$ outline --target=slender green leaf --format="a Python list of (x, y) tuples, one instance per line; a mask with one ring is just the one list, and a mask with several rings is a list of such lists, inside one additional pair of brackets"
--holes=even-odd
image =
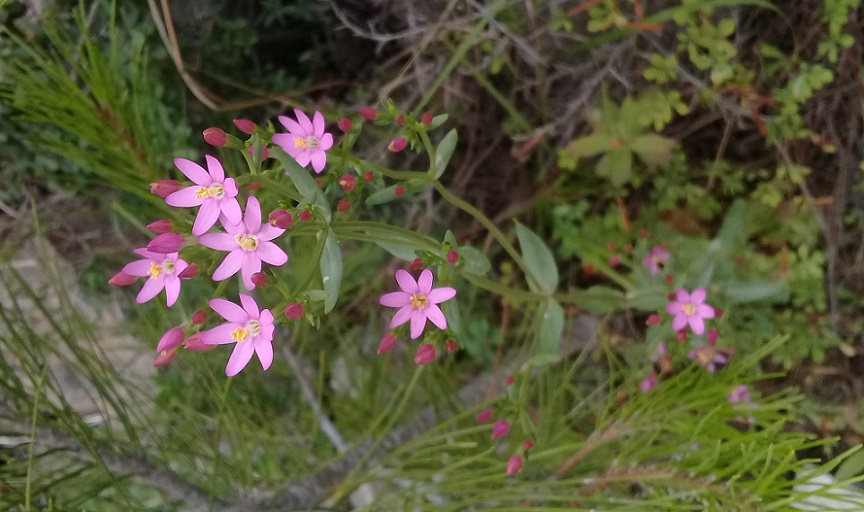
[(295, 159), (286, 153), (281, 148), (275, 147), (270, 150), (277, 158), (280, 162), (297, 190), (301, 195), (307, 198), (313, 198), (320, 189), (307, 170), (300, 166)]
[(540, 290), (532, 282), (529, 278), (529, 285), (534, 291), (541, 291), (548, 294), (553, 293), (557, 288), (559, 277), (558, 271), (553, 254), (540, 237), (528, 228), (517, 222), (516, 227), (516, 233), (527, 268)]
[(539, 310), (540, 314), (539, 345), (538, 354), (557, 355), (561, 341), (564, 328), (564, 310), (556, 300), (549, 298), (544, 307)]
[(458, 135), (456, 130), (452, 128), (441, 141), (435, 151), (435, 179), (441, 178), (450, 160), (458, 142)]
[(342, 254), (338, 239), (332, 231), (327, 231), (324, 247), (321, 259), (321, 266), (322, 282), (324, 290), (327, 294), (324, 303), (324, 312), (329, 313), (335, 306), (338, 298), (341, 285), (343, 268), (342, 263)]

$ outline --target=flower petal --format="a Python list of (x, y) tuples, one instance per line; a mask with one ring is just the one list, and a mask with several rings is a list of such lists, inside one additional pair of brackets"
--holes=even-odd
[(250, 291), (254, 289), (255, 285), (251, 278), (254, 273), (261, 271), (261, 260), (254, 252), (248, 252), (243, 256), (241, 270), (241, 275), (245, 288)]
[(290, 154), (298, 149), (294, 141), (294, 136), (288, 133), (281, 133), (273, 135), (272, 140), (275, 144), (281, 147), (284, 151)]
[(294, 112), (298, 122), (305, 132), (306, 136), (313, 135), (314, 133), (314, 128), (312, 123), (309, 118), (304, 112), (300, 110), (295, 108)]
[(396, 312), (390, 323), (388, 328), (392, 329), (401, 325), (407, 322), (411, 319), (412, 315), (413, 309), (407, 306)]
[(197, 186), (186, 187), (170, 194), (165, 199), (165, 203), (173, 207), (191, 207), (200, 206), (206, 198), (200, 197), (197, 196), (197, 190), (201, 187)]
[(706, 291), (703, 287), (695, 290), (690, 294), (690, 302), (695, 304), (699, 304), (704, 302), (706, 297)]
[(311, 160), (310, 154), (307, 150), (303, 150), (298, 152), (294, 155), (292, 155), (295, 159), (299, 166), (304, 167), (304, 168), (308, 166)]
[(422, 334), (427, 318), (423, 311), (419, 309), (415, 309), (411, 312), (411, 316), (410, 335), (411, 339), (416, 339)]
[(239, 248), (228, 253), (222, 262), (213, 273), (212, 278), (215, 281), (222, 281), (236, 274), (241, 268), (243, 261), (243, 250)]
[(700, 335), (704, 333), (704, 322), (702, 318), (695, 315), (687, 317), (689, 325), (692, 330), (696, 335)]
[(379, 300), (379, 304), (388, 307), (397, 307), (401, 308), (409, 305), (411, 295), (402, 291), (398, 292), (393, 292), (382, 295)]
[(220, 161), (216, 158), (210, 155), (205, 155), (205, 159), (207, 163), (208, 171), (214, 182), (222, 183), (225, 179), (225, 175), (223, 167)]
[(134, 276), (148, 276), (148, 273), (153, 261), (149, 259), (141, 259), (129, 263), (124, 266), (121, 271), (126, 274)]
[(690, 294), (683, 288), (676, 291), (676, 300), (680, 303), (685, 304), (691, 302)]
[(672, 326), (673, 331), (677, 332), (686, 327), (688, 321), (688, 317), (683, 312), (675, 315), (673, 319)]
[(261, 363), (263, 370), (268, 370), (272, 363), (273, 359), (273, 351), (272, 342), (259, 336), (254, 339), (254, 348), (259, 360)]
[(180, 293), (181, 285), (180, 279), (175, 275), (166, 276), (165, 281), (166, 301), (167, 307), (172, 307), (178, 298)]
[(452, 298), (456, 295), (456, 290), (451, 287), (442, 287), (431, 290), (427, 295), (427, 301), (432, 304), (437, 304), (443, 302)]
[(410, 294), (414, 294), (420, 291), (417, 283), (411, 275), (410, 273), (403, 269), (398, 269), (395, 274), (396, 280), (403, 292)]
[(312, 134), (317, 137), (321, 137), (323, 135), (325, 127), (325, 120), (323, 116), (320, 111), (316, 111), (313, 116), (312, 125), (313, 129)]
[(682, 312), (682, 306), (680, 302), (675, 301), (667, 304), (665, 309), (668, 314), (673, 315), (677, 315)]
[(714, 318), (716, 313), (713, 307), (706, 304), (699, 304), (696, 309), (696, 314), (704, 319), (709, 319)]
[(260, 324), (262, 328), (268, 326), (272, 326), (274, 322), (274, 317), (272, 313), (269, 309), (264, 309), (260, 311), (258, 319)]
[(242, 212), (239, 203), (236, 198), (223, 197), (219, 202), (220, 211), (230, 225), (235, 225), (241, 222), (242, 218)]
[(418, 279), (417, 283), (420, 294), (421, 293), (424, 295), (428, 295), (431, 290), (433, 282), (433, 275), (431, 270), (427, 268), (422, 271)]
[(190, 180), (200, 186), (209, 186), (213, 181), (209, 173), (205, 169), (195, 162), (184, 158), (175, 158), (174, 161), (175, 166)]
[(136, 298), (136, 302), (139, 304), (145, 303), (155, 297), (164, 287), (165, 280), (156, 278), (158, 279), (147, 279)]
[(326, 151), (330, 149), (333, 145), (333, 135), (330, 133), (324, 133), (319, 139), (319, 150), (323, 150)]
[(238, 249), (238, 245), (233, 235), (226, 233), (209, 233), (200, 236), (198, 239), (198, 243), (203, 246), (212, 249), (222, 251), (230, 251)]
[(320, 174), (324, 169), (326, 165), (326, 153), (320, 149), (312, 152), (310, 159), (314, 170), (316, 174)]
[(234, 349), (226, 367), (226, 376), (230, 377), (234, 376), (244, 369), (250, 360), (254, 351), (254, 344), (248, 341), (236, 343)]
[(259, 242), (268, 242), (282, 235), (285, 231), (285, 229), (278, 228), (268, 223), (262, 224), (262, 225), (257, 234)]
[[(311, 133), (306, 132), (300, 124), (294, 120), (286, 116), (279, 116), (277, 118), (290, 133), (291, 136), (295, 135), (303, 137), (307, 137)], [(287, 134), (279, 134), (282, 135), (289, 135)], [(274, 135), (274, 142), (276, 142)]]
[(440, 308), (436, 305), (432, 304), (427, 307), (424, 311), (427, 318), (435, 325), (442, 330), (447, 328), (447, 323), (446, 318)]
[(250, 233), (254, 234), (260, 229), (261, 223), (261, 210), (259, 200), (254, 196), (250, 196), (246, 202), (245, 215), (244, 213), (243, 221)]
[(244, 310), (250, 319), (258, 320), (260, 315), (258, 306), (256, 302), (252, 296), (246, 294), (240, 293), (239, 297)]
[(245, 324), (250, 318), (247, 312), (237, 304), (222, 298), (214, 298), (209, 301), (210, 307), (227, 321), (241, 324)]
[(264, 242), (259, 244), (257, 250), (255, 251), (259, 259), (271, 265), (278, 266), (284, 265), (288, 260), (287, 254), (278, 246), (274, 243), (270, 242)]
[(232, 323), (226, 323), (215, 327), (202, 333), (201, 342), (208, 345), (235, 343), (237, 341), (230, 337), (232, 332), (239, 327), (242, 327), (242, 324)]
[(198, 236), (202, 235), (214, 225), (218, 219), (220, 214), (220, 209), (216, 201), (211, 198), (208, 198), (202, 203), (192, 229), (192, 234)]

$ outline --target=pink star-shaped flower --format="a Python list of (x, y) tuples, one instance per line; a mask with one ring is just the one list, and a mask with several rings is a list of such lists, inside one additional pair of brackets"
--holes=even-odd
[(676, 300), (667, 304), (666, 310), (669, 314), (674, 316), (672, 324), (673, 331), (680, 331), (688, 324), (695, 334), (700, 335), (705, 331), (704, 320), (714, 318), (715, 314), (714, 308), (704, 303), (706, 296), (706, 290), (701, 288), (689, 293), (684, 289), (679, 289), (676, 293)]
[(244, 285), (250, 291), (256, 287), (251, 275), (261, 271), (261, 261), (279, 267), (288, 261), (288, 255), (277, 245), (271, 241), (283, 234), (285, 230), (276, 227), (267, 222), (262, 223), (260, 204), (255, 196), (250, 196), (247, 200), (245, 213), (241, 221), (235, 224), (222, 223), (228, 233), (209, 233), (199, 237), (199, 243), (204, 246), (216, 250), (229, 252), (212, 276), (214, 281), (221, 281), (230, 277), (240, 271)]
[(661, 267), (672, 255), (660, 245), (656, 245), (651, 251), (647, 253), (643, 260), (643, 266), (648, 269), (652, 275), (656, 275), (659, 271)]
[(276, 134), (272, 137), (273, 142), (279, 146), (297, 161), (300, 166), (305, 167), (311, 162), (316, 174), (322, 172), (326, 164), (326, 151), (333, 146), (333, 135), (325, 132), (325, 120), (320, 111), (316, 111), (311, 121), (305, 113), (298, 109), (294, 109), (297, 121), (293, 120), (286, 116), (279, 116), (278, 119), (289, 132)]
[(389, 325), (391, 329), (410, 321), (410, 335), (412, 339), (418, 338), (423, 332), (427, 319), (440, 329), (447, 329), (447, 322), (445, 316), (437, 304), (453, 298), (456, 294), (456, 290), (451, 287), (443, 287), (432, 289), (433, 277), (431, 270), (427, 268), (423, 270), (417, 282), (407, 271), (400, 269), (396, 271), (395, 277), (402, 291), (388, 293), (381, 296), (379, 302), (382, 306), (401, 308), (394, 316)]
[(250, 361), (253, 353), (257, 354), (259, 360), (264, 370), (268, 370), (273, 360), (273, 352), (272, 341), (275, 333), (274, 318), (271, 311), (267, 309), (259, 310), (258, 305), (252, 297), (243, 293), (239, 295), (242, 306), (221, 298), (216, 298), (209, 301), (211, 308), (223, 317), (228, 322), (204, 332), (201, 338), (201, 343), (209, 345), (235, 343), (234, 349), (226, 367), (226, 375), (230, 377), (239, 373)]
[(705, 367), (708, 371), (713, 373), (716, 369), (716, 364), (723, 364), (727, 363), (727, 358), (714, 347), (706, 344), (701, 346), (694, 350), (688, 353), (688, 358), (696, 360), (698, 364)]
[(221, 213), (230, 223), (235, 224), (241, 221), (241, 211), (239, 203), (236, 198), (238, 191), (234, 178), (226, 178), (221, 163), (214, 157), (207, 155), (206, 159), (208, 168), (206, 172), (199, 164), (184, 158), (176, 158), (173, 163), (181, 172), (195, 184), (172, 193), (166, 197), (166, 203), (175, 207), (190, 207), (201, 206), (192, 229), (192, 234), (198, 236), (203, 234), (213, 226), (219, 218)]
[(123, 267), (122, 273), (133, 276), (147, 277), (146, 281), (136, 298), (136, 302), (140, 304), (148, 301), (154, 297), (161, 291), (165, 289), (168, 308), (173, 306), (179, 296), (181, 285), (179, 274), (188, 267), (188, 263), (179, 257), (178, 252), (168, 253), (158, 253), (149, 251), (143, 247), (133, 251), (144, 258), (129, 263)]

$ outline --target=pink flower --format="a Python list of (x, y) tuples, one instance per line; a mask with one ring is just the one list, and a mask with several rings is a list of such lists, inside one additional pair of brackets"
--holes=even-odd
[(648, 252), (643, 260), (643, 266), (648, 269), (649, 269), (652, 275), (656, 275), (662, 266), (672, 255), (660, 245), (656, 245), (650, 252)]
[(508, 460), (507, 467), (507, 475), (510, 476), (517, 474), (521, 469), (523, 462), (523, 458), (519, 455), (514, 455)]
[(214, 281), (222, 281), (241, 271), (243, 283), (247, 290), (255, 289), (255, 284), (252, 280), (252, 275), (261, 271), (261, 261), (279, 267), (287, 262), (289, 256), (272, 241), (286, 231), (275, 227), (268, 222), (262, 223), (260, 204), (255, 196), (250, 196), (247, 200), (245, 213), (241, 221), (235, 224), (222, 223), (228, 233), (211, 233), (203, 235), (199, 238), (199, 243), (204, 246), (216, 250), (229, 252), (212, 276)]
[(217, 147), (221, 147), (226, 145), (227, 141), (227, 135), (221, 128), (215, 127), (209, 127), (203, 131), (203, 137), (205, 141), (209, 144)]
[(492, 417), (492, 412), (490, 409), (486, 409), (476, 414), (476, 421), (479, 423), (487, 423), (491, 421)]
[(186, 187), (171, 194), (166, 197), (166, 203), (175, 207), (190, 207), (201, 206), (192, 229), (192, 234), (198, 236), (203, 234), (215, 224), (221, 213), (230, 223), (235, 224), (241, 221), (241, 211), (239, 203), (236, 198), (238, 191), (234, 178), (225, 178), (224, 170), (220, 162), (214, 157), (206, 155), (208, 171), (193, 161), (182, 158), (175, 158), (174, 165), (196, 185)]
[(414, 362), (419, 365), (425, 365), (431, 363), (435, 358), (435, 349), (434, 345), (426, 343), (420, 346), (415, 354), (414, 358)]
[(684, 289), (680, 289), (676, 292), (675, 301), (669, 303), (666, 308), (667, 313), (674, 316), (672, 325), (673, 331), (679, 331), (685, 328), (688, 324), (695, 334), (700, 335), (705, 331), (704, 320), (714, 318), (715, 314), (713, 307), (704, 303), (706, 296), (706, 290), (701, 288), (694, 290), (691, 294)]
[(727, 400), (731, 403), (751, 403), (751, 398), (749, 393), (748, 386), (743, 384), (734, 387), (730, 392)]
[(158, 343), (157, 348), (157, 358), (154, 362), (154, 366), (161, 366), (168, 363), (174, 358), (179, 347), (184, 339), (183, 327), (176, 326), (171, 328), (163, 334)]
[(656, 376), (653, 371), (650, 375), (641, 381), (639, 386), (641, 391), (645, 392), (649, 391), (654, 388), (658, 385), (658, 381), (656, 380)]
[(407, 271), (400, 269), (396, 271), (395, 277), (402, 291), (388, 293), (381, 296), (379, 302), (382, 306), (401, 308), (394, 316), (389, 325), (391, 329), (410, 321), (410, 335), (412, 339), (418, 338), (423, 332), (427, 319), (440, 329), (447, 329), (447, 322), (445, 316), (437, 304), (453, 298), (456, 294), (456, 289), (449, 287), (443, 287), (432, 289), (433, 277), (432, 271), (427, 268), (423, 270), (417, 282)]
[(333, 146), (333, 138), (332, 134), (324, 132), (325, 126), (325, 120), (320, 111), (316, 111), (311, 122), (305, 113), (298, 109), (294, 109), (297, 121), (292, 120), (286, 116), (278, 116), (279, 120), (288, 131), (288, 133), (275, 134), (272, 138), (273, 142), (277, 144), (297, 161), (300, 166), (305, 167), (311, 162), (315, 173), (321, 173), (326, 165), (326, 151)]
[(725, 364), (728, 359), (713, 346), (709, 345), (703, 345), (688, 353), (688, 358), (696, 360), (698, 364), (705, 367), (710, 372), (714, 372), (716, 369), (716, 364)]
[(165, 289), (168, 308), (173, 306), (179, 296), (181, 286), (179, 274), (187, 268), (187, 262), (179, 257), (178, 253), (155, 253), (142, 248), (133, 251), (144, 258), (129, 263), (123, 267), (122, 272), (128, 275), (148, 278), (136, 298), (136, 302), (140, 304), (148, 301), (154, 297), (161, 291)]
[(259, 360), (264, 370), (269, 369), (273, 359), (274, 318), (270, 310), (264, 309), (259, 311), (258, 305), (251, 296), (242, 293), (239, 295), (242, 306), (221, 298), (211, 299), (209, 303), (212, 309), (224, 318), (228, 322), (204, 332), (200, 342), (208, 345), (236, 343), (226, 367), (226, 375), (230, 377), (239, 373), (248, 363), (251, 359), (253, 352), (257, 354)]
[(510, 430), (510, 423), (506, 420), (500, 420), (495, 422), (493, 426), (492, 439), (500, 438), (505, 437), (509, 434)]

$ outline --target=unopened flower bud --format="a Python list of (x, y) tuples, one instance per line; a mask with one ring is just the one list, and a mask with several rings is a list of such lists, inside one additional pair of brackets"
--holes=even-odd
[(339, 120), (337, 124), (338, 124), (338, 128), (342, 131), (347, 133), (348, 132), (352, 129), (352, 123), (350, 119), (346, 117)]
[(410, 270), (418, 270), (422, 268), (423, 268), (423, 260), (420, 258), (416, 258), (410, 262), (408, 266)]
[(182, 184), (176, 180), (164, 179), (165, 180), (160, 180), (150, 183), (151, 194), (152, 193), (164, 198), (173, 193), (183, 188)]
[(311, 219), (312, 215), (310, 210), (303, 209), (305, 210), (300, 211), (298, 215), (299, 220), (303, 221), (307, 221)]
[(609, 265), (613, 267), (617, 267), (620, 263), (620, 259), (618, 256), (614, 256), (609, 259)]
[(370, 120), (368, 121), (373, 121), (377, 119), (378, 115), (377, 111), (373, 108), (369, 107), (366, 107), (358, 109), (358, 113), (365, 119)]
[(257, 127), (255, 123), (248, 119), (234, 119), (233, 122), (236, 127), (242, 132), (249, 135), (253, 135)]
[(526, 439), (523, 444), (523, 449), (526, 451), (530, 450), (534, 445), (533, 441), (530, 439)]
[(630, 253), (633, 251), (633, 246), (631, 243), (627, 243), (625, 247), (625, 252)]
[(396, 115), (394, 119), (395, 124), (399, 125), (403, 125), (405, 123), (405, 119), (404, 115)]
[(495, 422), (493, 426), (492, 439), (500, 438), (505, 437), (509, 434), (510, 430), (510, 423), (506, 420), (500, 420)]
[(509, 386), (514, 384), (515, 382), (515, 377), (511, 375), (511, 376), (506, 377), (505, 382), (505, 384)]
[(718, 331), (715, 329), (709, 329), (706, 336), (707, 340), (711, 346), (715, 345), (717, 340), (719, 336)]
[(349, 174), (344, 174), (339, 178), (338, 183), (343, 189), (344, 191), (349, 192), (354, 190), (356, 185), (356, 179), (353, 175)]
[(176, 326), (167, 330), (160, 339), (157, 345), (157, 351), (160, 352), (173, 349), (179, 346), (182, 342), (184, 338), (183, 327)]
[(348, 210), (350, 207), (350, 199), (346, 198), (341, 200), (337, 203), (337, 211), (342, 212)]
[(514, 455), (508, 460), (507, 467), (507, 475), (510, 476), (517, 474), (521, 470), (523, 463), (523, 458), (519, 455)]
[(476, 414), (476, 421), (481, 424), (490, 422), (492, 418), (492, 412), (490, 409), (486, 409)]
[(396, 187), (395, 186), (394, 193), (396, 196), (402, 196), (404, 195), (406, 190), (404, 186), (400, 185)]
[(363, 177), (366, 182), (370, 182), (374, 180), (374, 174), (371, 172), (366, 172)]
[(293, 218), (290, 212), (284, 209), (277, 209), (270, 213), (268, 217), (268, 222), (275, 227), (282, 229), (286, 229), (291, 226), (293, 222)]
[(388, 150), (395, 153), (403, 151), (407, 146), (407, 140), (403, 137), (399, 137), (392, 139), (388, 146)]
[(661, 320), (660, 316), (655, 313), (650, 315), (646, 321), (646, 325), (651, 326), (659, 324)]
[(381, 339), (377, 351), (378, 355), (389, 351), (396, 346), (398, 340), (396, 336), (388, 331)]
[(221, 128), (215, 127), (209, 127), (203, 131), (203, 135), (205, 142), (213, 146), (218, 147), (223, 147), (227, 142), (227, 134)]
[(454, 264), (458, 262), (459, 258), (459, 254), (456, 250), (451, 250), (447, 253), (446, 258), (449, 263)]
[(676, 341), (681, 342), (686, 341), (688, 336), (687, 334), (687, 330), (685, 329), (680, 329), (676, 334)]
[(168, 254), (178, 252), (183, 243), (183, 238), (182, 234), (169, 232), (167, 233), (160, 234), (148, 243), (146, 249), (151, 252), (163, 254)]
[(422, 114), (421, 118), (421, 122), (425, 125), (430, 126), (433, 120), (433, 116), (429, 112)]
[(163, 351), (159, 352), (156, 359), (153, 364), (154, 367), (162, 366), (169, 363), (175, 357), (177, 352), (177, 348), (167, 351)]
[(665, 275), (664, 279), (667, 284), (672, 284), (674, 281), (674, 276), (670, 274), (666, 274), (668, 275)]
[(716, 307), (714, 308), (715, 314), (715, 318), (719, 319), (720, 318), (722, 317), (724, 313), (723, 309), (719, 308), (720, 307)]
[(162, 219), (153, 222), (147, 225), (147, 228), (156, 233), (159, 234), (169, 233), (173, 231), (173, 225), (172, 221), (166, 219)]
[(198, 310), (193, 313), (191, 320), (191, 324), (200, 325), (206, 322), (208, 315), (207, 311), (202, 310)]
[(188, 279), (193, 278), (198, 275), (199, 271), (199, 266), (196, 264), (189, 264), (183, 271), (178, 274), (178, 277), (182, 279)]
[(649, 234), (649, 232), (645, 229), (641, 229), (639, 235), (642, 238), (647, 238)]
[(284, 314), (286, 318), (294, 320), (302, 318), (304, 314), (304, 309), (301, 303), (293, 302), (287, 305), (284, 310)]
[(435, 359), (435, 349), (434, 345), (430, 344), (422, 344), (418, 349), (414, 357), (415, 363), (419, 365), (425, 365), (431, 362)]
[(183, 341), (183, 344), (186, 350), (195, 351), (207, 351), (216, 348), (217, 344), (204, 344), (201, 340), (205, 331), (200, 332), (190, 336)]
[(456, 344), (455, 340), (451, 339), (448, 339), (445, 344), (445, 348), (448, 353), (450, 353), (455, 352), (458, 348), (457, 344)]
[(253, 284), (257, 287), (262, 287), (266, 286), (268, 281), (268, 277), (265, 273), (261, 272), (254, 272), (250, 278)]
[(138, 277), (126, 274), (121, 271), (116, 274), (109, 279), (108, 283), (113, 286), (118, 287), (122, 287), (132, 285)]

